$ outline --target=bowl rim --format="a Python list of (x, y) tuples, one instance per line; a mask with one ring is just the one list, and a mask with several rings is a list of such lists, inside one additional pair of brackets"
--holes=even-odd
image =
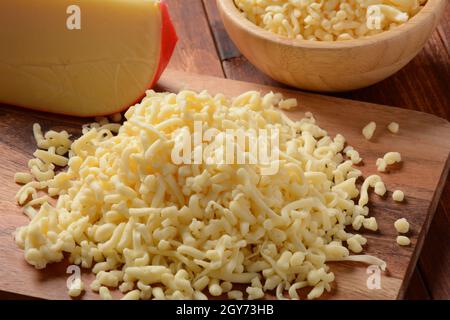
[(421, 25), (430, 14), (434, 15), (438, 6), (446, 0), (428, 0), (423, 8), (414, 16), (405, 23), (398, 26), (392, 30), (388, 30), (375, 35), (344, 41), (313, 41), (302, 39), (291, 39), (264, 29), (258, 26), (246, 18), (242, 12), (236, 7), (234, 0), (216, 0), (221, 14), (225, 14), (242, 28), (246, 30), (256, 37), (276, 43), (299, 48), (330, 49), (349, 48), (370, 45), (383, 41), (396, 38), (402, 35), (406, 32)]

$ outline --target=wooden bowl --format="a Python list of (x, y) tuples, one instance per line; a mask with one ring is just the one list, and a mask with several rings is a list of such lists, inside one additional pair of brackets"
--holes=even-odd
[(446, 0), (429, 0), (419, 12), (407, 22), (392, 30), (364, 38), (346, 41), (332, 42), (326, 42), (290, 39), (275, 34), (257, 26), (247, 19), (235, 5), (233, 0), (217, 0), (218, 7), (227, 32), (240, 51), (248, 60), (262, 71), (277, 81), (299, 88), (308, 90), (328, 92), (346, 91), (365, 87), (380, 81), (395, 73), (409, 62), (422, 48), (437, 25), (445, 9)]

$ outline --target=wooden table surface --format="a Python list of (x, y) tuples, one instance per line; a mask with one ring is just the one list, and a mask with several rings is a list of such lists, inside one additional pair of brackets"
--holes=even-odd
[[(217, 11), (215, 0), (164, 0), (169, 4), (170, 13), (180, 39), (169, 67), (190, 72), (252, 82), (282, 86), (255, 69), (238, 51), (227, 36)], [(424, 111), (450, 120), (450, 4), (448, 4), (443, 18), (439, 26), (418, 56), (397, 74), (380, 83), (364, 89), (335, 95), (340, 97)], [(448, 177), (422, 252), (405, 297), (409, 299), (450, 299), (450, 180)], [(1, 294), (0, 299), (17, 298), (6, 294)]]
[[(180, 39), (169, 67), (191, 72), (258, 83), (282, 86), (260, 72), (243, 57), (227, 36), (217, 10), (215, 0), (166, 0)], [(450, 121), (450, 4), (448, 4), (443, 18), (439, 26), (417, 57), (398, 73), (382, 82), (367, 88), (351, 92), (336, 94), (336, 96), (352, 99), (418, 110), (434, 114)], [(446, 184), (422, 252), (405, 297), (409, 299), (450, 299), (450, 178)]]

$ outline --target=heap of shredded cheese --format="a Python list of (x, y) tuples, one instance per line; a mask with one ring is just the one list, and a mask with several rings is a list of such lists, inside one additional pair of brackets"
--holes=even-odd
[[(37, 182), (21, 176), (19, 181), (28, 182), (18, 193), (18, 199), (31, 219), (30, 223), (16, 231), (16, 243), (24, 249), (26, 261), (40, 270), (48, 264), (61, 261), (66, 253), (70, 262), (92, 270), (97, 276), (91, 287), (106, 299), (111, 298), (108, 288), (119, 288), (127, 299), (198, 299), (225, 294), (230, 298), (242, 298), (239, 285), (245, 285), (245, 297), (249, 299), (263, 298), (265, 291), (276, 290), (277, 298), (298, 298), (297, 289), (310, 287), (308, 299), (315, 298), (330, 290), (334, 277), (326, 262), (346, 260), (360, 261), (385, 267), (384, 262), (372, 256), (351, 254), (349, 250), (359, 254), (367, 239), (351, 232), (351, 225), (377, 230), (375, 218), (368, 218), (368, 189), (381, 181), (380, 176), (371, 176), (363, 183), (359, 203), (353, 201), (360, 193), (355, 182), (362, 174), (344, 154), (345, 140), (340, 134), (333, 138), (317, 125), (311, 114), (299, 121), (291, 121), (276, 106), (293, 105), (292, 99), (283, 100), (280, 94), (249, 92), (230, 100), (222, 95), (211, 96), (206, 92), (183, 91), (178, 94), (148, 92), (144, 100), (127, 111), (123, 125), (111, 123), (104, 119), (83, 128), (83, 135), (70, 145), (67, 132), (42, 134), (37, 124), (34, 129), (39, 149), (31, 167), (31, 173)], [(171, 160), (171, 152), (181, 131), (193, 132), (193, 121), (203, 121), (204, 129), (215, 128), (221, 133), (230, 128), (256, 129), (277, 127), (280, 132), (280, 151), (279, 172), (275, 175), (261, 175), (262, 167), (256, 164), (185, 164), (175, 165)], [(37, 189), (48, 190), (49, 195), (58, 197), (55, 205), (51, 205), (48, 196), (38, 198)], [(67, 165), (67, 170), (54, 176), (53, 167)], [(354, 152), (352, 161), (359, 162), (359, 157)], [(241, 152), (249, 152), (247, 144)]]
[[(406, 22), (420, 10), (427, 0), (329, 0), (325, 1), (305, 0), (234, 0), (236, 5), (250, 21), (263, 28), (274, 33), (293, 39), (303, 39), (315, 41), (339, 41), (355, 39), (380, 33), (393, 28)], [(369, 17), (373, 17), (372, 22)]]

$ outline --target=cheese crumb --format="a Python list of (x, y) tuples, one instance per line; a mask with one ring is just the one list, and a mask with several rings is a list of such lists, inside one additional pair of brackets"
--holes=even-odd
[(372, 139), (373, 136), (376, 129), (376, 123), (372, 121), (363, 128), (362, 133), (365, 138), (365, 139), (369, 140)]
[(249, 300), (253, 300), (260, 299), (264, 297), (264, 293), (262, 289), (261, 288), (253, 287), (248, 287), (247, 286), (246, 291), (248, 294), (248, 298)]
[(113, 299), (108, 288), (103, 286), (102, 285), (99, 289), (99, 294), (103, 301), (104, 300), (111, 300)]
[(280, 101), (279, 106), (279, 108), (285, 110), (289, 110), (298, 106), (297, 99), (291, 98), (292, 99), (287, 99)]
[(375, 184), (374, 191), (377, 195), (381, 196), (385, 196), (384, 195), (386, 192), (387, 191), (385, 185), (382, 181), (380, 181)]
[(388, 126), (388, 130), (392, 133), (396, 133), (395, 134), (399, 132), (399, 124), (395, 122), (391, 122)]
[(375, 217), (372, 217), (364, 219), (363, 224), (364, 228), (373, 231), (377, 231), (378, 229), (378, 225), (376, 220)]
[(409, 231), (409, 227), (410, 227), (409, 223), (405, 218), (401, 218), (401, 219), (396, 220), (394, 224), (396, 230), (400, 233), (406, 233)]
[(234, 300), (243, 300), (243, 295), (242, 291), (236, 290), (232, 290), (227, 293), (228, 298)]
[(14, 179), (15, 183), (22, 184), (26, 184), (32, 181), (33, 181), (33, 176), (29, 173), (19, 172), (14, 175)]
[(140, 298), (140, 291), (138, 290), (133, 290), (124, 295), (121, 299), (122, 300), (139, 300)]
[(392, 164), (401, 162), (402, 160), (401, 154), (398, 152), (389, 152), (385, 154), (383, 158), (378, 158), (376, 162), (377, 170), (381, 172), (385, 172), (388, 165), (392, 165)]
[(355, 253), (359, 253), (363, 251), (362, 245), (364, 245), (367, 243), (367, 239), (362, 236), (357, 234), (358, 235), (354, 235), (347, 239), (347, 243), (350, 250)]
[(363, 215), (360, 215), (358, 216), (354, 219), (352, 223), (352, 227), (356, 230), (360, 230), (361, 226), (362, 227), (364, 220), (365, 219)]
[(347, 157), (349, 157), (352, 162), (352, 163), (357, 164), (361, 163), (362, 159), (359, 154), (358, 151), (354, 150), (354, 148), (350, 146), (348, 146), (344, 149), (344, 153), (345, 153)]
[(405, 236), (397, 236), (396, 240), (397, 244), (399, 244), (401, 246), (406, 246), (410, 245), (411, 242), (409, 238)]
[(395, 190), (393, 193), (392, 197), (394, 201), (401, 202), (404, 200), (404, 195), (403, 191), (399, 190)]

